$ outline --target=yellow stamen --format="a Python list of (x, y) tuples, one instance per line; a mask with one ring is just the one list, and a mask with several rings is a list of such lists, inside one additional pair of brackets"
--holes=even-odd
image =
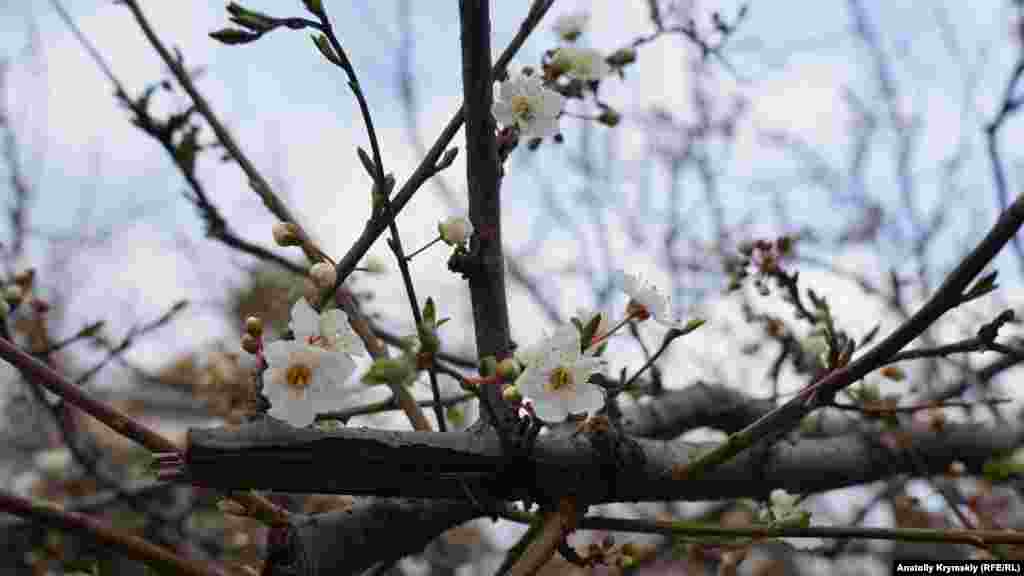
[(305, 389), (311, 385), (313, 373), (312, 367), (306, 364), (296, 363), (289, 366), (286, 371), (285, 376), (285, 380), (290, 391), (296, 398), (301, 397)]
[(528, 97), (521, 95), (516, 95), (511, 98), (511, 105), (514, 116), (522, 121), (529, 122), (535, 118), (535, 112), (533, 111), (531, 103)]
[(559, 366), (552, 371), (548, 379), (547, 388), (549, 392), (567, 392), (573, 389), (575, 384), (572, 372), (565, 367)]

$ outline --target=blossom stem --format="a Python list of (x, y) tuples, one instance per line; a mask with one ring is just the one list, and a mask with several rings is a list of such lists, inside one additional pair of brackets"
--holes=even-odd
[(414, 257), (436, 244), (443, 239), (441, 237), (440, 235), (425, 245), (409, 254), (405, 256), (405, 261), (410, 261)]
[(627, 315), (614, 326), (606, 331), (605, 333), (595, 336), (590, 344), (590, 348), (596, 346), (606, 341), (617, 331), (628, 324), (632, 320), (637, 318), (638, 313), (632, 313)]

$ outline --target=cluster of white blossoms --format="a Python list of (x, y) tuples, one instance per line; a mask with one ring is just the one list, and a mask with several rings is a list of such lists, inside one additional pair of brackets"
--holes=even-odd
[(589, 378), (606, 367), (606, 360), (593, 355), (592, 350), (582, 354), (579, 332), (574, 325), (562, 325), (549, 337), (516, 355), (526, 367), (516, 381), (515, 386), (521, 394), (531, 399), (536, 415), (543, 420), (553, 422), (564, 420), (568, 414), (593, 413), (603, 405), (604, 397), (602, 389), (589, 382)]
[(305, 298), (301, 298), (292, 306), (290, 326), (295, 340), (278, 340), (267, 344), (265, 353), (268, 369), (264, 393), (272, 404), (269, 415), (286, 421), (296, 427), (307, 426), (315, 420), (315, 411), (327, 411), (342, 408), (345, 397), (358, 385), (347, 385), (356, 366), (352, 356), (364, 356), (366, 352), (362, 342), (349, 326), (347, 315), (339, 309), (328, 310), (318, 315)]
[[(516, 359), (526, 367), (515, 383), (515, 391), (530, 400), (538, 417), (546, 421), (562, 421), (568, 414), (593, 413), (603, 405), (604, 397), (602, 389), (588, 381), (592, 375), (605, 369), (608, 362), (597, 355), (603, 341), (609, 336), (608, 320), (605, 314), (578, 308), (577, 317), (584, 327), (598, 317), (598, 326), (593, 336), (594, 340), (585, 346), (581, 344), (580, 329), (570, 324), (560, 326), (553, 335), (531, 346), (516, 352)], [(655, 287), (634, 276), (619, 271), (616, 282), (631, 298), (627, 312), (641, 319), (651, 317), (667, 327), (687, 333), (699, 327), (704, 322), (696, 319), (685, 324), (672, 316), (670, 300)]]
[(510, 75), (509, 79), (500, 83), (498, 98), (493, 105), (493, 113), (497, 121), (505, 126), (517, 126), (522, 137), (529, 139), (550, 137), (558, 133), (558, 117), (561, 111), (564, 99), (562, 95), (544, 86), (539, 76), (516, 73)]

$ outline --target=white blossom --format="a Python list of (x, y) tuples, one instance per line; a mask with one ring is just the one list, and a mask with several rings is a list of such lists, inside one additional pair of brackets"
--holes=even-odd
[(620, 271), (615, 281), (630, 298), (633, 304), (641, 307), (659, 323), (667, 327), (684, 330), (686, 326), (682, 321), (671, 314), (671, 302), (668, 296), (661, 293), (658, 288), (643, 280), (638, 276), (627, 274)]
[(562, 95), (543, 86), (540, 77), (533, 75), (514, 74), (506, 81), (500, 83), (498, 99), (494, 102), (493, 113), (498, 122), (505, 126), (517, 126), (522, 136), (528, 139), (549, 137), (558, 133), (558, 118), (564, 99)]
[(268, 369), (264, 393), (271, 402), (270, 415), (285, 420), (295, 427), (307, 426), (314, 421), (315, 413), (339, 409), (353, 387), (345, 385), (356, 367), (350, 355), (365, 355), (365, 348), (349, 326), (344, 312), (340, 310), (329, 310), (318, 316), (305, 299), (301, 299), (292, 307), (292, 318), (289, 325), (296, 339), (290, 341), (278, 340), (267, 345), (265, 353)]
[(582, 81), (594, 81), (602, 79), (611, 72), (611, 67), (600, 52), (596, 50), (569, 46), (558, 48), (552, 58), (552, 64), (570, 76)]
[(365, 346), (362, 341), (351, 328), (346, 313), (339, 309), (326, 310), (318, 316), (316, 312), (304, 298), (300, 298), (293, 306), (289, 325), (297, 341), (301, 341), (318, 346), (328, 351), (337, 352), (358, 356), (366, 356)]
[(526, 368), (516, 381), (516, 388), (531, 400), (537, 416), (543, 420), (552, 422), (564, 420), (569, 413), (590, 413), (602, 407), (604, 397), (602, 389), (588, 382), (591, 375), (603, 369), (606, 363), (604, 359), (581, 353), (579, 334), (573, 325), (563, 325), (557, 329), (553, 335), (527, 351), (524, 355), (527, 361)]

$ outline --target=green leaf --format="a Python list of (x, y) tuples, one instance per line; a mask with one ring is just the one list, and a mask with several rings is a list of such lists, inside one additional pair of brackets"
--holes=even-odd
[(337, 65), (340, 65), (340, 61), (334, 52), (326, 36), (322, 34), (318, 35), (313, 35), (312, 37), (316, 46), (323, 56), (329, 61)]
[(403, 385), (411, 378), (415, 375), (415, 369), (403, 358), (381, 358), (374, 361), (370, 368), (362, 378), (363, 382), (370, 385), (383, 384)]
[(244, 30), (232, 28), (226, 28), (208, 34), (216, 40), (229, 45), (245, 44), (257, 40), (261, 37), (260, 33), (251, 32)]
[(436, 325), (436, 310), (434, 302), (432, 298), (428, 297), (424, 306), (422, 314), (423, 314), (423, 321), (432, 328)]
[(303, 3), (307, 10), (314, 15), (319, 17), (323, 17), (325, 15), (323, 9), (322, 0), (303, 0)]
[(227, 10), (231, 15), (231, 21), (245, 28), (261, 34), (274, 29), (279, 25), (278, 20), (265, 14), (247, 9), (233, 2), (228, 5)]

